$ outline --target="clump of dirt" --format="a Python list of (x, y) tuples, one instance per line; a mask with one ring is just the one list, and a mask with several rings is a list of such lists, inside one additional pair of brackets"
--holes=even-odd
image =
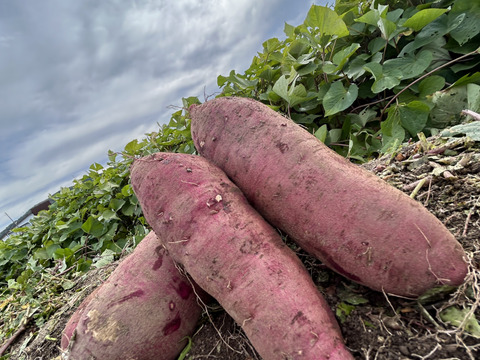
[[(480, 331), (475, 320), (453, 319), (453, 325), (440, 315), (446, 308), (456, 308), (465, 315), (468, 313), (480, 320), (480, 144), (471, 142), (468, 138), (456, 138), (444, 139), (437, 137), (402, 147), (395, 154), (382, 157), (363, 166), (422, 203), (447, 226), (462, 244), (468, 254), (470, 265), (470, 272), (464, 285), (456, 289), (444, 289), (422, 297), (418, 301), (387, 296), (351, 282), (324, 267), (320, 262), (303, 251), (286, 237), (287, 241), (300, 257), (337, 318), (347, 345), (356, 359), (479, 359), (480, 340), (471, 334)], [(234, 360), (261, 359), (240, 328), (217, 303), (206, 308), (184, 359), (229, 359)], [(81, 278), (76, 287), (65, 293), (65, 305), (54, 314), (49, 322), (40, 329), (34, 328), (28, 329), (12, 348), (11, 359), (62, 359), (59, 347), (63, 327), (81, 300), (105, 279), (115, 265), (91, 272)], [(37, 337), (25, 346), (29, 336), (33, 338), (32, 333)]]

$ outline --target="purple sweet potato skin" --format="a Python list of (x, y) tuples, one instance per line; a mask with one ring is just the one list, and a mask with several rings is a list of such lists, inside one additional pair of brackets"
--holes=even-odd
[[(192, 334), (202, 311), (196, 300), (196, 296), (187, 278), (181, 275), (154, 232), (150, 232), (138, 245), (133, 253), (123, 260), (105, 282), (80, 305), (79, 314), (71, 317), (72, 325), (65, 327), (64, 334), (67, 341), (62, 338), (62, 348), (67, 348), (69, 339), (75, 334), (69, 348), (69, 359), (76, 360), (92, 359), (113, 360), (123, 359), (140, 360), (160, 359), (165, 360), (174, 360), (186, 344), (184, 337)], [(76, 320), (77, 324), (74, 329), (71, 328)]]
[(263, 104), (252, 99), (225, 97), (190, 107), (192, 136), (199, 153), (221, 168), (244, 193), (252, 205), (272, 224), (282, 229), (303, 248), (321, 260), (333, 270), (352, 280), (376, 290), (399, 296), (416, 297), (438, 284), (460, 285), (468, 272), (463, 249), (446, 227), (420, 204), (374, 175), (350, 162), (331, 150), (302, 128)]
[(158, 153), (135, 161), (131, 170), (131, 183), (141, 205), (147, 221), (161, 238), (173, 259), (181, 263), (197, 284), (217, 300), (243, 329), (256, 349), (264, 360), (279, 359), (353, 359), (344, 345), (336, 320), (324, 299), (315, 287), (308, 273), (294, 253), (287, 247), (273, 228), (250, 206), (242, 193), (222, 171), (202, 157), (183, 154)]

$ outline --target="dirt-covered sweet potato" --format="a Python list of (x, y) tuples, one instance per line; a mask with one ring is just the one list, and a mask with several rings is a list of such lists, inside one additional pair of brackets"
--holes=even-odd
[(191, 335), (202, 311), (188, 279), (179, 272), (174, 262), (167, 254), (154, 232), (150, 232), (138, 245), (132, 254), (123, 260), (105, 282), (83, 302), (66, 327), (62, 339), (62, 348), (68, 349), (68, 359), (73, 360), (98, 359), (107, 360), (127, 359), (132, 360), (149, 360), (153, 359), (170, 360), (174, 359), (186, 345), (185, 337)]
[(131, 169), (131, 182), (148, 222), (162, 240), (172, 258), (181, 263), (198, 285), (215, 298), (243, 329), (253, 345), (264, 360), (283, 359), (336, 359), (340, 360), (353, 359), (345, 347), (335, 318), (304, 267), (292, 250), (285, 245), (279, 235), (248, 203), (241, 191), (234, 185), (222, 171), (202, 157), (183, 154), (159, 153), (135, 160)]
[(252, 205), (272, 224), (284, 230), (303, 248), (320, 259), (332, 269), (348, 278), (373, 289), (400, 296), (415, 297), (438, 284), (458, 285), (462, 283), (467, 271), (464, 250), (443, 224), (420, 204), (374, 175), (344, 159), (296, 124), (263, 104), (252, 99), (225, 97), (190, 107), (192, 136), (199, 153), (221, 168), (244, 193)]

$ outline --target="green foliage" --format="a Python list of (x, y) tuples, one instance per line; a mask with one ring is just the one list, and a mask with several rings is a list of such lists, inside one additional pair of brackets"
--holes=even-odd
[(461, 309), (455, 306), (452, 306), (447, 308), (440, 312), (440, 317), (443, 321), (451, 324), (456, 327), (461, 327), (465, 329), (469, 333), (476, 338), (480, 338), (480, 326), (472, 310), (468, 308)]
[[(160, 127), (159, 131), (148, 134), (143, 140), (134, 140), (127, 144), (122, 153), (109, 152), (109, 161), (105, 167), (97, 163), (92, 164), (84, 176), (73, 181), (73, 185), (62, 189), (51, 197), (54, 201), (47, 211), (42, 211), (32, 219), (29, 226), (15, 229), (13, 234), (0, 243), (0, 311), (4, 304), (15, 303), (19, 308), (20, 315), (3, 323), (6, 330), (0, 332), (6, 336), (16, 327), (24, 316), (33, 316), (38, 324), (42, 324), (56, 307), (54, 295), (73, 286), (72, 278), (92, 267), (101, 267), (117, 259), (122, 253), (136, 245), (149, 231), (140, 207), (129, 183), (129, 168), (134, 158), (160, 151), (194, 153), (194, 148), (190, 133), (190, 124), (183, 109), (173, 114), (169, 124)], [(185, 108), (199, 101), (195, 98), (187, 98), (182, 100)], [(29, 313), (21, 307), (28, 304)]]
[(358, 1), (337, 0), (334, 9), (312, 5), (303, 24), (296, 26), (285, 24), (285, 40), (273, 38), (263, 42), (263, 51), (258, 53), (243, 75), (232, 71), (228, 77), (218, 76), (218, 84), (223, 90), (221, 96), (233, 95), (254, 98), (291, 117), (294, 121), (307, 127), (315, 136), (341, 154), (359, 161), (364, 161), (381, 153), (393, 150), (408, 138), (416, 138), (418, 133), (433, 134), (446, 127), (457, 124), (464, 118), (460, 113), (463, 109), (480, 110), (480, 103), (469, 100), (479, 93), (470, 86), (480, 84), (480, 6), (471, 4), (469, 0), (435, 2), (395, 1)]

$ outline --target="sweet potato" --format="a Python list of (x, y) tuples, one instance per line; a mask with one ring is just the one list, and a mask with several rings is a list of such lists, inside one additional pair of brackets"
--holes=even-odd
[(461, 246), (441, 222), (420, 204), (374, 175), (343, 158), (296, 124), (263, 104), (252, 99), (225, 97), (190, 107), (192, 136), (199, 153), (221, 168), (244, 193), (249, 201), (270, 223), (286, 232), (303, 248), (321, 260), (332, 269), (350, 279), (373, 289), (400, 296), (416, 297), (438, 284), (458, 285), (462, 283), (467, 271), (464, 252)]
[(150, 232), (138, 245), (132, 254), (123, 260), (106, 281), (82, 303), (65, 328), (62, 339), (62, 348), (69, 348), (69, 359), (74, 360), (94, 359), (111, 360), (125, 359), (134, 360), (143, 360), (158, 359), (167, 360), (174, 359), (186, 345), (185, 337), (193, 332), (202, 311), (196, 300), (192, 287), (189, 282), (178, 270), (154, 232)]
[(160, 237), (173, 258), (180, 263), (200, 287), (213, 296), (244, 330), (253, 345), (264, 360), (277, 359), (353, 359), (345, 347), (336, 320), (325, 301), (314, 285), (308, 273), (294, 253), (284, 243), (276, 231), (250, 206), (242, 193), (222, 171), (202, 157), (183, 154), (158, 153), (135, 161), (131, 169), (131, 182), (148, 222)]

